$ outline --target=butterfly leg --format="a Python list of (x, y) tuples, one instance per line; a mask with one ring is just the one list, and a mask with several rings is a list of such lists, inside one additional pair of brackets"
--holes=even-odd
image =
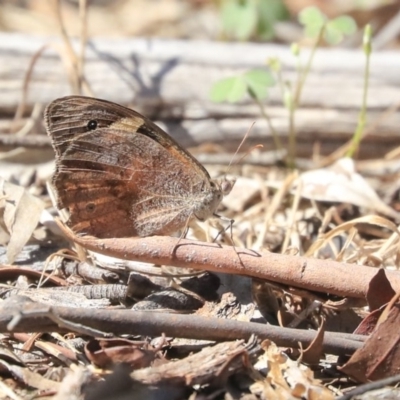
[(223, 216), (221, 216), (218, 214), (214, 213), (213, 216), (219, 220), (221, 220), (229, 223), (226, 227), (222, 226), (215, 238), (214, 237), (213, 242), (216, 242), (219, 237), (223, 235), (225, 238), (225, 234), (228, 230), (229, 228), (230, 234), (229, 236), (230, 240), (230, 245), (235, 246), (235, 244), (233, 238), (233, 232), (232, 228), (233, 226), (234, 220)]

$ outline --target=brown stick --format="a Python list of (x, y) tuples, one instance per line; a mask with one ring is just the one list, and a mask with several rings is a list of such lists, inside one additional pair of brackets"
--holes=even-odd
[[(90, 250), (103, 254), (129, 260), (188, 268), (255, 277), (303, 289), (354, 298), (366, 298), (370, 281), (377, 272), (375, 268), (359, 265), (342, 263), (329, 260), (320, 260), (298, 256), (284, 255), (218, 245), (190, 240), (179, 239), (170, 237), (125, 238), (115, 239), (98, 239), (90, 237), (78, 237), (65, 230), (65, 234), (74, 242)], [(384, 271), (395, 292), (400, 291), (400, 274), (396, 271)]]
[[(136, 334), (154, 337), (164, 334), (167, 336), (206, 340), (221, 341), (240, 339), (249, 339), (253, 334), (262, 339), (268, 339), (273, 341), (279, 346), (298, 348), (300, 343), (304, 349), (315, 339), (316, 331), (285, 328), (255, 323), (190, 315), (172, 314), (153, 312), (142, 312), (130, 310), (91, 309), (87, 308), (53, 307), (47, 307), (57, 318), (71, 323), (83, 329), (118, 334)], [(26, 302), (23, 298), (16, 296), (2, 303), (0, 307), (0, 332), (8, 332), (7, 326), (16, 315), (23, 314), (18, 324), (13, 328), (13, 332), (38, 332), (65, 331), (65, 329), (37, 312), (43, 310), (43, 303)], [(347, 335), (331, 332), (325, 332), (323, 344), (324, 351), (331, 354), (350, 354), (362, 347), (365, 337), (358, 335)]]

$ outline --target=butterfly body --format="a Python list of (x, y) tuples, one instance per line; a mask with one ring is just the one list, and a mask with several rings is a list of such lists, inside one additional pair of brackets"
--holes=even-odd
[(214, 182), (201, 164), (160, 128), (145, 117), (132, 110), (108, 101), (80, 96), (69, 96), (54, 101), (46, 108), (45, 115), (46, 128), (51, 138), (56, 155), (56, 171), (53, 178), (53, 184), (56, 190), (58, 208), (65, 209), (69, 212), (68, 224), (75, 233), (95, 236), (100, 238), (163, 235), (168, 235), (185, 227), (191, 218), (205, 220), (214, 214), (224, 194), (218, 184)]

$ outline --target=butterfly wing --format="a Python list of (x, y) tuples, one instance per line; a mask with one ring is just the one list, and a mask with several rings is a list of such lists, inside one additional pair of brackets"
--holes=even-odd
[(83, 233), (102, 238), (113, 237), (146, 236), (158, 234), (166, 235), (183, 227), (192, 214), (193, 202), (201, 201), (202, 193), (208, 190), (210, 179), (206, 170), (163, 131), (148, 119), (134, 111), (110, 102), (78, 96), (72, 96), (56, 100), (47, 107), (45, 114), (46, 126), (56, 153), (56, 170), (53, 181), (58, 197), (58, 207), (67, 209), (70, 215), (68, 224), (77, 233)]

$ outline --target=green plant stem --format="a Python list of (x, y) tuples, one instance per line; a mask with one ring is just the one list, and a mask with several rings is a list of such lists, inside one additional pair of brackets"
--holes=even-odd
[(296, 111), (300, 103), (301, 94), (312, 64), (315, 54), (320, 42), (323, 38), (326, 29), (326, 25), (323, 25), (319, 33), (315, 43), (312, 49), (308, 60), (306, 66), (302, 72), (299, 67), (299, 78), (296, 87), (295, 92), (291, 106), (289, 110), (289, 141), (288, 162), (288, 166), (293, 168), (295, 163), (296, 147), (296, 138), (295, 115)]
[(366, 54), (366, 63), (364, 72), (363, 93), (362, 106), (359, 114), (357, 126), (355, 132), (353, 136), (352, 142), (346, 154), (347, 157), (352, 157), (357, 150), (361, 141), (363, 132), (366, 124), (366, 118), (367, 102), (369, 82), (370, 70), (370, 61), (371, 51)]
[(284, 84), (282, 74), (282, 70), (280, 70), (276, 72), (276, 77), (278, 82), (282, 97), (283, 99), (284, 93)]
[(256, 97), (254, 97), (254, 99), (259, 107), (261, 113), (263, 117), (267, 122), (268, 126), (270, 129), (274, 141), (275, 147), (278, 151), (283, 149), (283, 147), (277, 132), (273, 126), (271, 119), (267, 112), (266, 113), (265, 108), (262, 102)]
[(318, 48), (319, 44), (322, 40), (326, 29), (326, 25), (323, 25), (319, 33), (315, 43), (311, 51), (310, 56), (307, 63), (305, 68), (298, 81), (294, 98), (294, 104), (296, 109), (298, 105), (299, 105), (302, 91), (304, 85), (307, 77), (311, 68), (312, 62), (313, 62), (316, 51)]
[(289, 111), (289, 143), (288, 156), (287, 163), (289, 168), (295, 168), (296, 143), (295, 126), (295, 105), (291, 104)]

